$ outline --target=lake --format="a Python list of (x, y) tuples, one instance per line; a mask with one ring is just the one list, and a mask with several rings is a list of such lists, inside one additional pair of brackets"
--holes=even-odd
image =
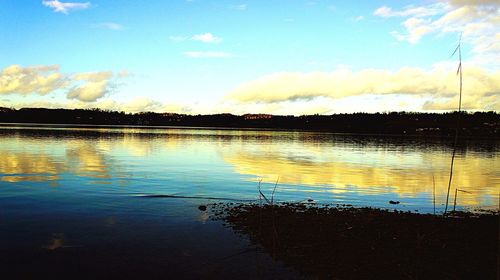
[[(22, 273), (25, 265), (32, 266), (31, 270), (46, 273), (53, 268), (54, 262), (62, 262), (66, 268), (92, 267), (96, 271), (122, 270), (129, 264), (154, 267), (160, 275), (181, 275), (196, 278), (202, 275), (250, 276), (272, 278), (273, 273), (294, 275), (294, 271), (273, 262), (266, 254), (257, 251), (248, 253), (249, 241), (237, 236), (218, 222), (210, 221), (207, 212), (198, 210), (198, 206), (218, 202), (259, 202), (259, 184), (263, 194), (270, 200), (275, 187), (274, 200), (336, 205), (368, 206), (428, 213), (442, 213), (446, 199), (452, 149), (452, 139), (349, 135), (313, 132), (237, 130), (180, 128), (102, 127), (75, 127), (32, 125), (1, 125), (0, 133), (0, 259), (15, 271)], [(451, 209), (457, 188), (457, 209), (498, 209), (500, 174), (498, 140), (463, 140), (457, 151), (450, 200)], [(397, 205), (389, 204), (390, 200), (401, 202)], [(168, 272), (161, 264), (168, 264)]]

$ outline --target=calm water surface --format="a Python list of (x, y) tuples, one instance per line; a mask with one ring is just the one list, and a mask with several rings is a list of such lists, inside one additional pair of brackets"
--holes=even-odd
[[(444, 209), (452, 147), (449, 140), (341, 135), (322, 133), (235, 130), (181, 129), (22, 127), (2, 126), (0, 132), (0, 258), (15, 270), (24, 271), (20, 263), (29, 264), (41, 271), (48, 271), (56, 261), (76, 269), (91, 266), (97, 271), (106, 270), (114, 263), (116, 270), (128, 263), (150, 265), (168, 264), (172, 276), (179, 272), (192, 277), (208, 274), (234, 276), (227, 265), (229, 258), (237, 274), (248, 269), (249, 276), (261, 271), (248, 263), (253, 263), (260, 268), (270, 265), (275, 269), (281, 269), (279, 264), (274, 264), (263, 255), (245, 257), (249, 244), (216, 222), (208, 221), (208, 215), (198, 210), (197, 205), (221, 201), (254, 201), (258, 199), (257, 183), (262, 180), (262, 191), (269, 196), (277, 180), (275, 199), (279, 201), (306, 201), (311, 199), (320, 204), (348, 204), (433, 213), (435, 196), (437, 213)], [(452, 204), (454, 191), (458, 187), (457, 207), (498, 209), (500, 173), (498, 141), (481, 140), (463, 143), (457, 153), (451, 199)], [(399, 205), (388, 204), (389, 200), (401, 201)]]
[[(437, 211), (441, 211), (446, 197), (451, 153), (450, 140), (426, 140), (327, 134), (323, 133), (227, 130), (104, 128), (54, 128), (4, 127), (0, 132), (0, 165), (1, 181), (0, 197), (19, 196), (42, 196), (47, 199), (62, 195), (99, 198), (109, 196), (119, 198), (126, 196), (169, 195), (183, 197), (216, 198), (239, 200), (256, 200), (258, 196), (257, 185), (262, 179), (262, 189), (270, 195), (277, 180), (276, 200), (284, 201), (303, 201), (311, 198), (318, 203), (341, 203), (365, 206), (389, 207), (388, 200), (402, 201), (397, 207), (428, 212), (433, 211), (433, 198), (435, 193)], [(462, 145), (456, 156), (452, 190), (460, 189), (456, 205), (464, 207), (498, 208), (500, 173), (498, 142), (481, 140)]]

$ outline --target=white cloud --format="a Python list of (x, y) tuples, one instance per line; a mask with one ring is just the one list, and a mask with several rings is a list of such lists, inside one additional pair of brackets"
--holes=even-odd
[(49, 108), (54, 109), (58, 108), (69, 109), (89, 109), (98, 108), (103, 110), (122, 111), (129, 113), (147, 112), (170, 113), (188, 113), (192, 111), (190, 107), (177, 104), (171, 104), (163, 103), (143, 96), (139, 96), (131, 100), (122, 102), (107, 98), (102, 99), (95, 102), (86, 102), (79, 100), (75, 100), (67, 102), (55, 102), (46, 100), (36, 101), (32, 101), (17, 103), (13, 107), (9, 101), (0, 100), (0, 107), (29, 108)]
[(43, 3), (42, 4), (53, 9), (55, 11), (53, 12), (58, 12), (66, 14), (73, 10), (80, 10), (89, 8), (92, 4), (89, 2), (79, 3), (81, 2), (61, 2), (57, 0), (53, 0), (49, 1), (45, 0), (41, 2)]
[(499, 4), (498, 0), (451, 0), (451, 4), (458, 5), (499, 5)]
[(246, 4), (240, 4), (238, 5), (234, 5), (230, 7), (233, 9), (242, 11), (247, 9), (248, 7), (248, 5)]
[(495, 64), (498, 66), (498, 55), (500, 55), (500, 30), (498, 27), (500, 23), (500, 2), (493, 0), (453, 0), (449, 1), (443, 1), (429, 5), (417, 6), (410, 6), (397, 11), (387, 6), (383, 6), (374, 11), (374, 15), (387, 18), (390, 17), (404, 18), (402, 25), (405, 31), (399, 31), (395, 30), (391, 32), (399, 41), (407, 41), (413, 44), (418, 43), (422, 38), (431, 34), (440, 35), (450, 33), (463, 34), (464, 43), (468, 43), (472, 45), (472, 51), (477, 56), (490, 56), (497, 59), (490, 60), (490, 64)]
[(129, 102), (121, 104), (118, 105), (122, 111), (135, 113), (138, 112), (158, 112), (162, 111), (164, 105), (161, 102), (153, 100), (149, 98), (145, 97), (136, 97), (135, 99)]
[[(336, 99), (365, 95), (385, 95), (389, 94), (403, 96), (420, 96), (451, 103), (455, 100), (458, 92), (458, 83), (453, 66), (442, 64), (428, 70), (417, 68), (404, 68), (394, 72), (377, 69), (369, 69), (357, 72), (341, 69), (331, 72), (294, 73), (288, 72), (275, 73), (241, 85), (228, 95), (227, 99), (243, 104), (261, 103), (263, 104), (289, 101), (310, 100), (320, 97)], [(500, 110), (500, 104), (494, 97), (500, 95), (500, 71), (489, 71), (480, 68), (469, 66), (464, 72), (464, 96), (463, 103), (465, 109), (477, 109)]]
[(374, 11), (374, 15), (380, 16), (383, 17), (389, 17), (393, 15), (394, 14), (393, 10), (389, 7), (385, 6), (381, 6), (383, 7), (380, 7)]
[(393, 31), (392, 34), (400, 41), (407, 41), (410, 43), (414, 44), (420, 41), (421, 38), (427, 34), (433, 32), (433, 28), (429, 26), (429, 20), (413, 17), (406, 20), (403, 24), (406, 28), (408, 32), (407, 34), (401, 34), (397, 31)]
[(206, 43), (220, 43), (224, 40), (221, 38), (216, 36), (211, 33), (204, 33), (202, 34), (198, 34), (191, 36), (178, 36), (180, 35), (175, 36), (171, 36), (168, 38), (172, 41), (177, 42), (182, 42), (188, 40), (201, 42)]
[[(108, 99), (103, 100), (96, 103), (92, 104), (93, 107), (97, 107), (102, 109), (118, 111), (123, 111), (131, 113), (147, 112), (170, 113), (187, 113), (191, 111), (189, 107), (177, 104), (169, 104), (154, 100), (148, 97), (138, 96), (133, 99), (129, 101), (125, 102), (118, 102), (114, 100)], [(79, 104), (85, 108), (89, 108), (88, 104), (81, 103)]]
[(183, 53), (187, 56), (193, 58), (229, 58), (234, 57), (234, 55), (230, 53), (225, 52), (207, 51), (206, 52), (200, 51), (191, 51)]
[(195, 41), (199, 41), (205, 43), (218, 43), (222, 42), (222, 38), (217, 37), (215, 36), (211, 33), (205, 33), (203, 34), (198, 34), (191, 37), (191, 40)]
[(361, 15), (353, 18), (352, 19), (353, 22), (358, 22), (364, 20), (364, 16)]
[(383, 6), (374, 11), (374, 15), (385, 17), (406, 17), (410, 16), (415, 17), (423, 17), (436, 15), (442, 13), (443, 9), (445, 9), (446, 5), (442, 3), (438, 3), (427, 6), (423, 6), (417, 7), (413, 6), (409, 6), (402, 10), (396, 11), (389, 7)]
[(202, 34), (193, 35), (190, 40), (197, 41), (198, 41), (206, 43), (216, 43), (221, 41), (221, 39), (217, 37), (210, 33), (206, 33)]
[(123, 25), (117, 23), (111, 22), (103, 22), (93, 25), (93, 26), (97, 28), (101, 28), (113, 30), (117, 31), (122, 30), (124, 29)]

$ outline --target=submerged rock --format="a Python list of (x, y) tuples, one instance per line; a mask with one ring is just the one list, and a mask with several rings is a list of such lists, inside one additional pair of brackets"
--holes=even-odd
[(206, 211), (207, 210), (207, 206), (203, 205), (201, 205), (197, 208), (201, 211)]

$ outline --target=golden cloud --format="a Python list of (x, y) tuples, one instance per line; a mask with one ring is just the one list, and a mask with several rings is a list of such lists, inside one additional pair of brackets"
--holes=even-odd
[[(275, 73), (241, 85), (229, 94), (226, 98), (242, 103), (269, 103), (303, 99), (307, 100), (319, 97), (326, 97), (335, 99), (368, 94), (381, 95), (393, 94), (404, 95), (415, 95), (428, 96), (434, 99), (443, 99), (448, 102), (457, 96), (459, 89), (458, 79), (454, 70), (448, 66), (438, 65), (427, 71), (420, 68), (404, 68), (394, 72), (380, 69), (370, 69), (357, 72), (341, 69), (331, 72), (313, 72), (309, 73), (287, 72)], [(468, 108), (482, 110), (487, 109), (496, 110), (500, 109), (498, 102), (489, 97), (500, 94), (500, 71), (490, 71), (477, 67), (464, 68), (464, 102)], [(448, 108), (456, 108), (456, 104)]]
[(26, 67), (24, 68), (18, 65), (12, 65), (3, 69), (0, 73), (0, 94), (7, 94), (16, 93), (24, 95), (32, 93), (43, 95), (50, 93), (58, 89), (63, 88), (67, 85), (67, 81), (65, 77), (59, 73), (59, 65), (43, 66), (38, 66)]
[(67, 94), (67, 99), (77, 99), (84, 102), (92, 102), (104, 96), (110, 91), (110, 81), (113, 76), (113, 72), (95, 72), (91, 73), (84, 73), (75, 75), (72, 79), (76, 82), (83, 82), (82, 84), (71, 88)]
[[(24, 95), (33, 94), (46, 95), (54, 92), (58, 90), (67, 90), (67, 99), (76, 99), (83, 102), (93, 102), (101, 98), (111, 91), (114, 85), (113, 81), (116, 76), (110, 71), (97, 72), (79, 73), (71, 75), (61, 73), (59, 65), (21, 67), (20, 65), (12, 65), (3, 69), (0, 73), (0, 94), (19, 94)], [(121, 78), (128, 76), (128, 72), (122, 70), (116, 77)]]

